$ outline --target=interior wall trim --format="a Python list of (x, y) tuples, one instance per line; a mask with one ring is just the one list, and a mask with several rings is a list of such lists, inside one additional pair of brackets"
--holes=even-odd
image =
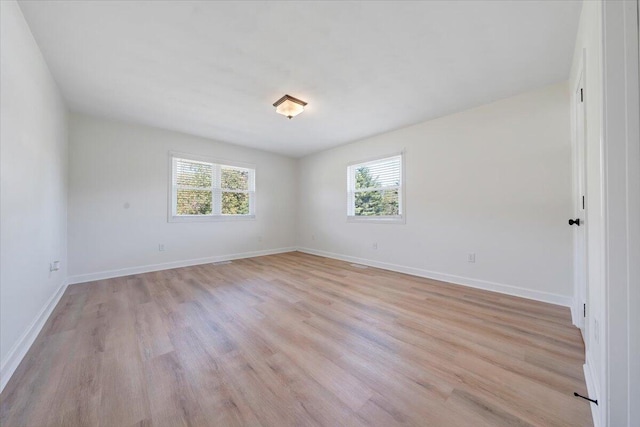
[(74, 284), (119, 277), (150, 272), (210, 263), (262, 256), (296, 251), (296, 247), (279, 248), (222, 255), (200, 258), (175, 261), (165, 263), (155, 264), (125, 268), (71, 276), (68, 279), (68, 284)]
[[(595, 376), (592, 371), (593, 364), (588, 361), (588, 356), (586, 362), (583, 366), (583, 370), (589, 398), (598, 399), (601, 403), (602, 399), (599, 395), (598, 390), (595, 381), (596, 376)], [(601, 415), (599, 410), (599, 406), (594, 403), (590, 403), (591, 411), (594, 427), (600, 427), (603, 425), (601, 421)]]
[(398, 272), (420, 277), (442, 281), (454, 284), (501, 293), (512, 296), (520, 297), (572, 308), (574, 304), (572, 296), (566, 296), (539, 291), (536, 291), (510, 285), (438, 272), (431, 271), (417, 268), (345, 255), (308, 248), (300, 247), (297, 250), (304, 253), (336, 259), (353, 263), (362, 264), (391, 271)]
[(68, 285), (68, 281), (63, 282), (38, 313), (35, 318), (11, 349), (0, 367), (0, 392), (2, 392), (30, 348), (39, 334), (63, 295)]

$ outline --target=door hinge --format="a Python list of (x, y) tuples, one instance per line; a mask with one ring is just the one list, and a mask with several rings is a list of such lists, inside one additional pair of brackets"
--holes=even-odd
[(587, 303), (583, 304), (583, 317), (586, 317), (586, 304)]
[(582, 210), (586, 209), (585, 208), (585, 196), (582, 196)]
[(580, 102), (584, 102), (583, 89), (582, 87), (580, 90)]

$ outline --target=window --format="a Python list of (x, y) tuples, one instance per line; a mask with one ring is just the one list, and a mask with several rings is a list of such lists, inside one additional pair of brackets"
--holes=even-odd
[(169, 218), (170, 222), (235, 219), (248, 219), (255, 218), (255, 169), (251, 168), (210, 162), (194, 156), (171, 154), (171, 199)]
[(347, 169), (348, 195), (348, 202), (347, 217), (351, 221), (404, 222), (403, 195), (403, 154), (397, 155), (349, 165)]

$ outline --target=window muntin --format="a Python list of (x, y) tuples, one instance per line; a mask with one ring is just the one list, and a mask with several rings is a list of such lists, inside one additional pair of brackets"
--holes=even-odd
[(403, 222), (403, 161), (402, 154), (398, 154), (365, 162), (357, 163), (348, 166), (347, 170), (348, 192), (348, 198), (347, 215), (349, 220), (362, 220), (366, 221), (377, 220), (388, 222)]
[(255, 169), (200, 160), (186, 155), (171, 155), (171, 199), (170, 220), (176, 221), (187, 220), (247, 219), (255, 217)]

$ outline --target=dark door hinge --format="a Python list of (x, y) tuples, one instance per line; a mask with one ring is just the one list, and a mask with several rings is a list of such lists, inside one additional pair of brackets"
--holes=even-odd
[(582, 87), (580, 90), (580, 102), (584, 102), (583, 89)]
[(587, 303), (583, 304), (583, 317), (586, 317), (586, 304)]
[(582, 196), (582, 208), (584, 211), (585, 207), (585, 196)]

